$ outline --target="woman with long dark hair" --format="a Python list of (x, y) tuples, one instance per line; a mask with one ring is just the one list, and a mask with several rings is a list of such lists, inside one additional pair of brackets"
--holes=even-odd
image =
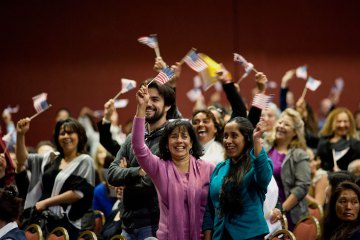
[(262, 119), (257, 125), (255, 131), (248, 119), (240, 117), (235, 117), (226, 124), (224, 130), (223, 142), (228, 159), (218, 164), (213, 173), (210, 181), (208, 207), (204, 219), (203, 229), (205, 234), (205, 239), (262, 239), (269, 231), (263, 213), (263, 204), (268, 185), (271, 179), (272, 173), (272, 164), (261, 144), (261, 137), (265, 129), (265, 125)]
[(340, 240), (344, 239), (349, 240), (356, 240), (360, 239), (360, 217), (359, 210), (360, 192), (360, 188), (354, 183), (345, 181), (339, 184), (335, 190), (331, 195), (327, 211), (325, 213), (323, 224), (323, 236), (322, 234), (324, 240)]

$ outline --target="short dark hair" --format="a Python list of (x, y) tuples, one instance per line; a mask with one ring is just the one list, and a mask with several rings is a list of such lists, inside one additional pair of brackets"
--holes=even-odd
[(63, 158), (64, 154), (62, 147), (60, 145), (58, 138), (60, 134), (60, 130), (62, 126), (67, 127), (68, 127), (76, 133), (78, 134), (79, 142), (78, 140), (77, 151), (79, 153), (85, 153), (85, 147), (87, 143), (87, 138), (85, 130), (83, 126), (76, 120), (72, 118), (68, 118), (68, 119), (58, 121), (55, 126), (54, 137), (54, 142), (57, 149)]
[(11, 185), (8, 185), (3, 188), (0, 188), (0, 220), (5, 221), (3, 222), (9, 223), (18, 220), (19, 217), (21, 212), (22, 199), (18, 197), (18, 192), (15, 186)]
[(339, 184), (345, 181), (353, 182), (354, 180), (354, 179), (351, 174), (347, 171), (343, 170), (336, 172), (330, 172), (328, 173), (328, 177), (329, 183), (332, 188), (332, 191), (334, 191)]
[(175, 120), (170, 121), (166, 124), (164, 132), (159, 141), (159, 146), (160, 158), (161, 158), (165, 160), (169, 160), (171, 159), (171, 155), (168, 149), (168, 142), (169, 136), (174, 129), (180, 127), (178, 128), (183, 128), (187, 130), (189, 134), (190, 138), (192, 142), (192, 153), (191, 155), (198, 159), (203, 155), (203, 149), (199, 141), (198, 140), (194, 130), (191, 124), (188, 120), (179, 119), (175, 119)]
[(166, 119), (172, 119), (176, 114), (176, 101), (175, 92), (171, 87), (166, 84), (161, 84), (156, 81), (152, 81), (148, 86), (148, 88), (154, 88), (158, 90), (160, 96), (162, 96), (164, 100), (164, 105), (166, 106), (170, 106), (170, 108), (167, 112)]

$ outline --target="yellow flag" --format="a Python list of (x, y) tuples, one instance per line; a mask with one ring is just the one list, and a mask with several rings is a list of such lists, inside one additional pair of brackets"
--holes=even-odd
[[(222, 66), (211, 58), (205, 54), (201, 53), (198, 53), (199, 57), (206, 63), (208, 67), (199, 73), (199, 74), (203, 81), (203, 84), (205, 91), (209, 89), (212, 85), (216, 83), (217, 79), (216, 76), (216, 72), (222, 68)], [(229, 77), (231, 78), (231, 74)]]
[(201, 53), (198, 53), (199, 57), (206, 63), (208, 67), (199, 73), (199, 74), (203, 81), (204, 89), (206, 90), (212, 86), (217, 80), (216, 75), (216, 71), (221, 69), (221, 66), (215, 61), (205, 54)]

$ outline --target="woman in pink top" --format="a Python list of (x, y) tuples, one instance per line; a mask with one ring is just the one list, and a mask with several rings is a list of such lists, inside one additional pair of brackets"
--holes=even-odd
[(148, 90), (146, 86), (142, 86), (137, 93), (137, 110), (133, 125), (132, 136), (132, 144), (134, 152), (142, 169), (149, 175), (157, 189), (160, 212), (159, 228), (157, 232), (157, 237), (159, 240), (170, 239), (182, 240), (189, 239), (194, 240), (201, 239), (201, 229), (205, 207), (207, 203), (208, 190), (210, 177), (214, 168), (213, 164), (197, 160), (202, 154), (202, 148), (196, 137), (195, 133), (190, 122), (183, 120), (173, 120), (167, 124), (164, 134), (160, 140), (159, 144), (160, 158), (152, 154), (144, 142), (145, 120), (146, 112), (153, 110), (148, 106), (149, 96)]

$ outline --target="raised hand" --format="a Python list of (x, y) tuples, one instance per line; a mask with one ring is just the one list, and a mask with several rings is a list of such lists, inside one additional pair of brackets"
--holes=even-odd
[(155, 71), (160, 72), (165, 68), (166, 68), (167, 65), (166, 64), (161, 57), (157, 57), (156, 56), (155, 61), (154, 67), (153, 67)]
[(231, 75), (228, 71), (221, 62), (220, 64), (221, 68), (220, 69), (216, 71), (216, 77), (218, 80), (224, 82), (222, 83), (227, 83), (231, 82), (232, 78), (231, 79)]
[(254, 155), (257, 157), (261, 151), (262, 145), (262, 136), (265, 131), (267, 127), (266, 121), (265, 123), (263, 116), (262, 118), (261, 116), (260, 120), (256, 126), (253, 132), (253, 137), (254, 151)]
[(23, 119), (22, 119), (17, 122), (17, 126), (16, 127), (17, 133), (22, 135), (26, 134), (26, 131), (27, 133), (30, 127), (30, 118), (25, 118)]
[(257, 124), (255, 128), (253, 134), (253, 136), (254, 144), (255, 142), (260, 140), (261, 142), (262, 135), (266, 130), (267, 125), (266, 122), (265, 122), (263, 117), (261, 117), (259, 122)]
[(175, 64), (171, 66), (171, 68), (174, 72), (175, 76), (176, 79), (180, 78), (181, 70), (181, 64), (178, 62), (175, 63)]
[(266, 85), (268, 81), (268, 80), (265, 74), (261, 72), (257, 72), (259, 73), (256, 73), (255, 78), (257, 87), (260, 93), (264, 93), (266, 89)]
[(149, 102), (150, 96), (148, 92), (148, 87), (145, 85), (144, 85), (137, 91), (136, 95), (137, 105), (137, 109), (136, 116), (139, 117), (145, 117), (145, 113), (147, 104)]
[(108, 121), (110, 121), (112, 115), (115, 110), (114, 101), (115, 100), (111, 99), (107, 101), (104, 105), (104, 119)]
[(293, 78), (294, 75), (296, 71), (295, 69), (290, 69), (292, 70), (288, 70), (282, 78), (281, 84), (281, 88), (286, 88), (288, 87), (288, 83), (291, 78)]

